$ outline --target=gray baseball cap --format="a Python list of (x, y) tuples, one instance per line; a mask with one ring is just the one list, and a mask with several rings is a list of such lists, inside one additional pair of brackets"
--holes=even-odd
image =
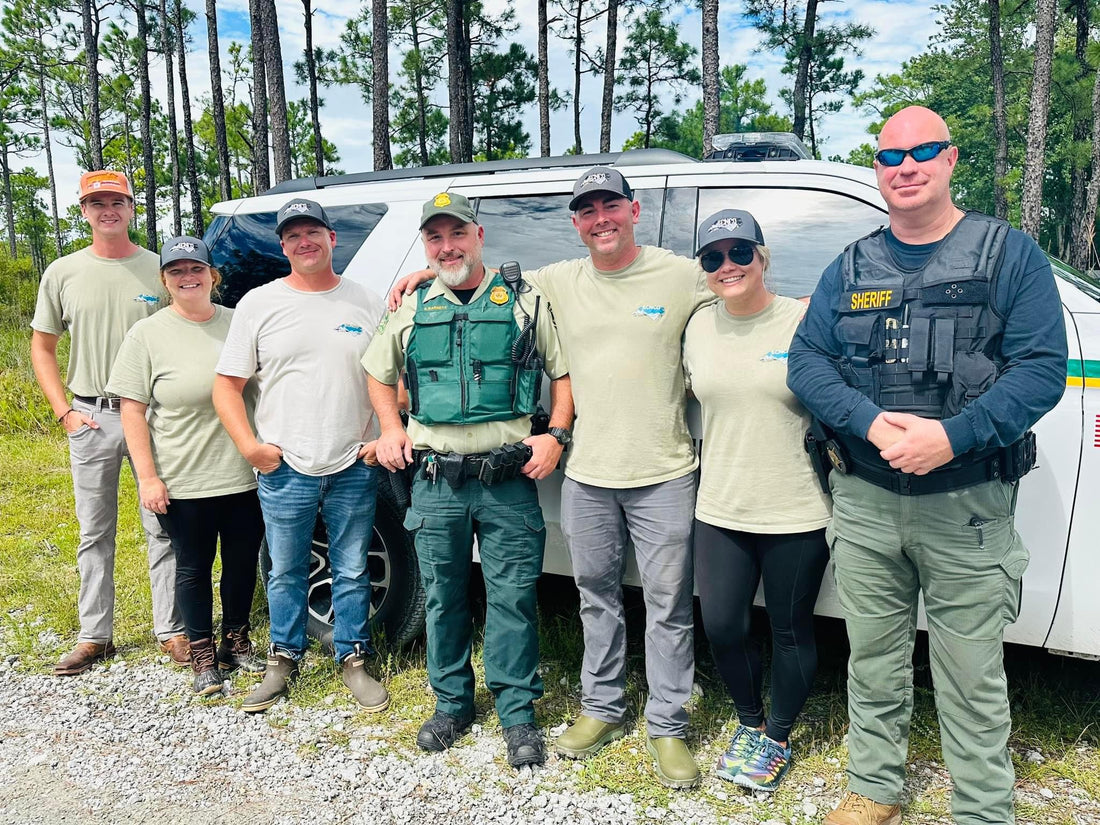
[(420, 227), (421, 230), (429, 221), (438, 216), (443, 215), (449, 216), (459, 220), (463, 223), (476, 223), (476, 216), (468, 198), (458, 193), (441, 192), (428, 201), (423, 206)]
[(170, 264), (182, 260), (196, 261), (208, 265), (212, 265), (208, 248), (202, 239), (190, 236), (178, 236), (167, 240), (162, 246), (160, 256), (160, 268), (163, 269)]
[(717, 241), (728, 239), (744, 240), (759, 245), (765, 245), (763, 234), (758, 223), (749, 212), (735, 209), (725, 209), (712, 214), (700, 223), (697, 232), (696, 249), (695, 256), (699, 255), (706, 246)]
[(311, 219), (323, 225), (330, 230), (334, 229), (323, 207), (314, 201), (306, 199), (294, 199), (280, 208), (277, 214), (277, 223), (275, 229), (276, 234), (281, 237), (282, 231), (286, 224), (294, 220), (305, 218)]
[(579, 202), (588, 195), (597, 192), (606, 192), (633, 201), (633, 191), (624, 176), (616, 170), (609, 167), (594, 167), (583, 174), (576, 182), (573, 188), (573, 196), (569, 204), (570, 211), (575, 211)]

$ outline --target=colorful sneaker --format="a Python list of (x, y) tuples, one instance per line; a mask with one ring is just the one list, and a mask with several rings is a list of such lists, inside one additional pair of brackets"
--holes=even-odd
[(762, 731), (739, 724), (726, 751), (719, 758), (716, 768), (716, 772), (719, 778), (729, 781), (734, 781), (745, 759), (756, 747), (758, 742), (764, 736)]
[(762, 735), (751, 753), (746, 756), (737, 775), (731, 780), (736, 784), (757, 791), (774, 792), (788, 771), (791, 759), (791, 748), (783, 746), (767, 737)]

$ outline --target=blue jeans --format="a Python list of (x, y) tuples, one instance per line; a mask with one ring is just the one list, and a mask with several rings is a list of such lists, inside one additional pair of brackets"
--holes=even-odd
[(367, 561), (376, 508), (377, 471), (358, 460), (343, 471), (323, 476), (309, 476), (299, 473), (284, 462), (276, 470), (259, 476), (258, 492), (264, 516), (271, 566), (268, 587), (271, 643), (281, 652), (299, 660), (306, 649), (308, 578), (314, 527), (319, 509), (327, 529), (329, 562), (331, 566), (335, 656), (338, 662), (354, 652), (356, 643), (369, 650), (369, 618), (371, 586)]

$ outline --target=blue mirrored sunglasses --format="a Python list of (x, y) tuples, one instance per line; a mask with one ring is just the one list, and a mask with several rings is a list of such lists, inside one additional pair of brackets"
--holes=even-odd
[(950, 140), (923, 143), (908, 149), (900, 149), (896, 148), (882, 149), (875, 153), (875, 159), (882, 165), (888, 167), (896, 167), (902, 164), (906, 155), (911, 155), (916, 162), (926, 162), (936, 157), (952, 144)]

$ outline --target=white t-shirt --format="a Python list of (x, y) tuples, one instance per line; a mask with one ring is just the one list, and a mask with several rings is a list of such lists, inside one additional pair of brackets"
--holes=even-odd
[(352, 464), (361, 445), (375, 436), (374, 417), (367, 393), (366, 375), (360, 361), (386, 308), (380, 297), (358, 284), (342, 278), (337, 286), (321, 293), (295, 290), (280, 279), (252, 290), (239, 302), (216, 370), (220, 374), (242, 378), (257, 377), (259, 394), (255, 417), (258, 439), (279, 446), (288, 465), (304, 475), (319, 476), (337, 473)]
[(788, 347), (807, 306), (794, 299), (778, 296), (763, 310), (750, 316), (732, 316), (720, 300), (692, 316), (684, 336), (684, 367), (691, 389), (701, 404), (703, 419), (701, 474), (695, 517), (704, 523), (735, 530), (766, 534), (808, 532), (828, 525), (832, 502), (822, 491), (802, 444), (809, 423), (809, 414), (786, 386)]

